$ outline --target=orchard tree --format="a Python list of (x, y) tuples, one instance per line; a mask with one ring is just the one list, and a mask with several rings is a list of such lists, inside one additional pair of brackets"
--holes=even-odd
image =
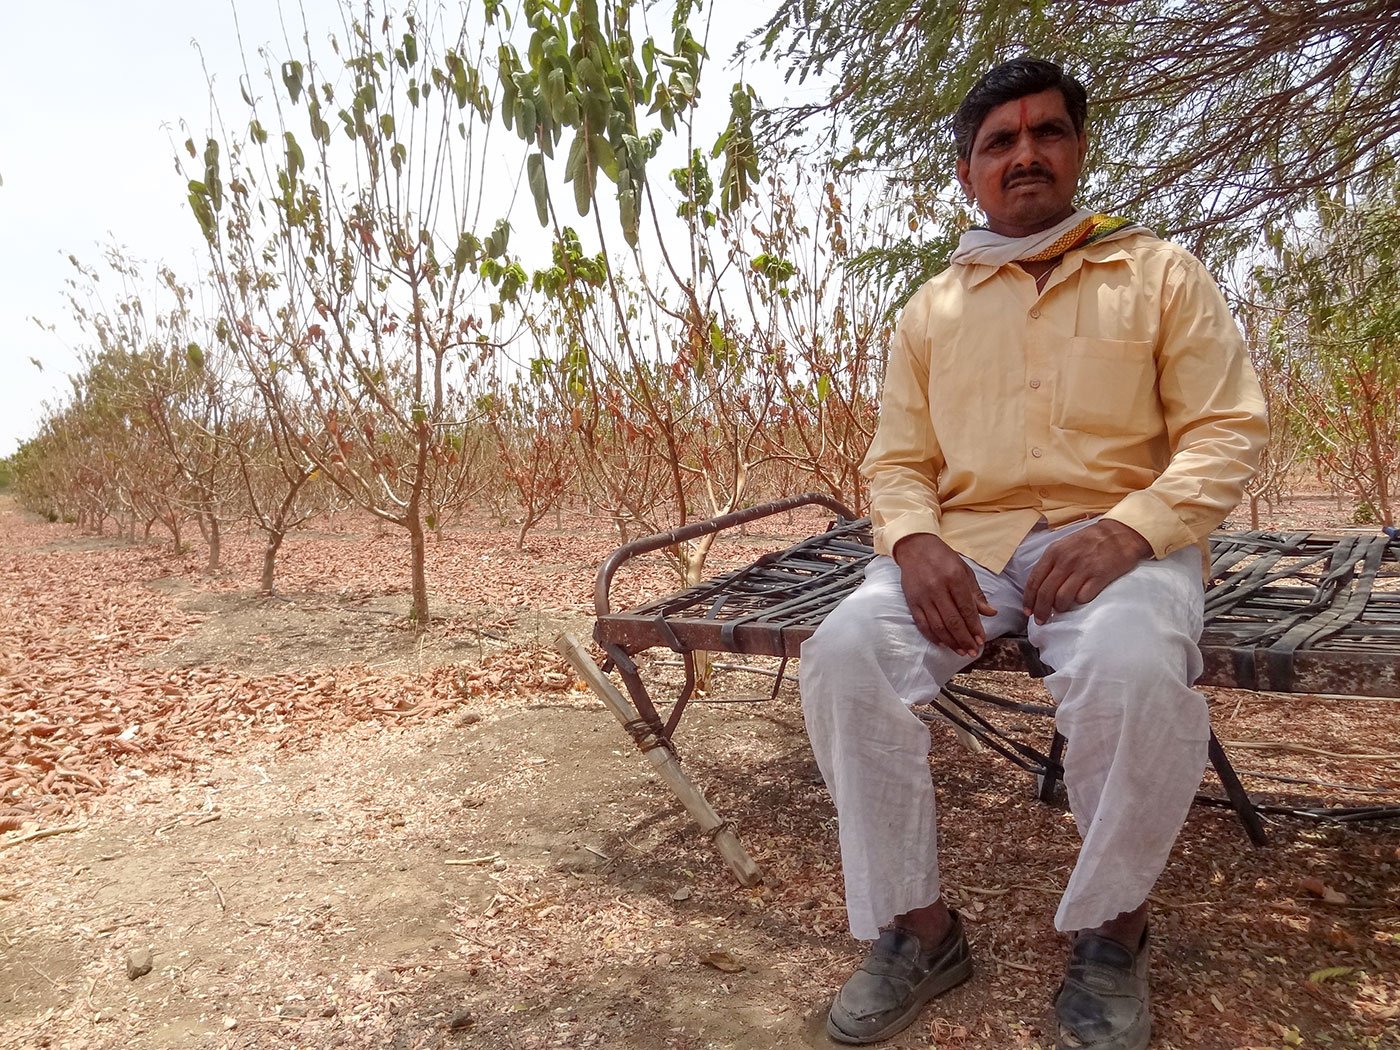
[(237, 475), (250, 522), (265, 536), (258, 592), (267, 596), (274, 595), (277, 558), (286, 536), (318, 512), (327, 509), (325, 501), (316, 497), (325, 495), (327, 486), (314, 486), (317, 469), (312, 459), (282, 424), (275, 404), (265, 400), (259, 391), (245, 391), (240, 409), (233, 414), (229, 429)]
[[(159, 266), (154, 283), (146, 278), (142, 267), (117, 249), (110, 249), (101, 267), (87, 267), (70, 257), (79, 275), (68, 282), (68, 298), (74, 319), (93, 342), (79, 351), (85, 367), (77, 381), (70, 414), (84, 427), (96, 430), (99, 447), (122, 443), (107, 459), (108, 478), (132, 513), (150, 523), (158, 519), (170, 530), (177, 549), (182, 546), (182, 524), (193, 518), (208, 543), (208, 568), (220, 567), (222, 525), (233, 512), (234, 489), (228, 436), (225, 361), (212, 344), (212, 327), (190, 289), (167, 267)], [(115, 298), (103, 294), (103, 278), (116, 284)]]
[[(523, 549), (527, 534), (552, 511), (557, 513), (577, 474), (578, 449), (574, 446), (575, 410), (566, 394), (538, 366), (509, 381), (499, 381), (486, 412), (494, 439), (497, 472), (511, 489), (518, 515), (517, 549)], [(582, 422), (582, 410), (577, 410), (577, 422)]]
[(788, 494), (797, 486), (822, 489), (858, 511), (866, 504), (865, 484), (858, 471), (874, 432), (887, 343), (891, 333), (896, 287), (871, 276), (858, 261), (889, 246), (900, 236), (891, 209), (874, 198), (867, 182), (789, 158), (774, 158), (752, 214), (719, 222), (733, 272), (742, 279), (743, 297), (731, 311), (751, 356), (760, 358), (778, 388), (763, 433), (771, 463), (794, 467), (784, 488)]
[[(758, 466), (768, 455), (761, 436), (777, 390), (763, 359), (738, 339), (739, 325), (722, 303), (728, 262), (715, 229), (718, 214), (737, 216), (759, 176), (752, 90), (739, 83), (728, 92), (729, 121), (708, 153), (722, 164), (716, 180), (696, 143), (695, 119), (706, 52), (690, 25), (700, 5), (678, 3), (665, 42), (632, 32), (638, 4), (528, 0), (521, 13), (530, 35), (522, 54), (514, 35), (523, 31), (498, 7), (502, 120), (530, 146), (527, 173), (539, 220), (554, 233), (552, 265), (534, 271), (531, 290), (544, 301), (533, 316), (534, 369), (550, 376), (558, 402), (569, 406), (581, 488), (613, 514), (624, 537), (631, 524), (657, 530), (742, 505)], [(671, 179), (682, 203), (657, 199), (647, 170), (668, 136), (684, 151)], [(679, 573), (688, 582), (700, 578), (712, 537), (672, 551)], [(594, 254), (572, 227), (570, 213), (593, 217)]]
[(492, 329), (520, 281), (502, 267), (511, 229), (504, 217), (481, 215), (501, 153), (490, 146), (494, 79), (482, 71), (482, 41), (465, 22), (427, 5), (398, 17), (347, 4), (344, 29), (319, 48), (303, 37), (304, 53), (279, 57), (263, 51), (264, 69), (241, 82), (247, 117), (185, 144), (189, 202), (207, 242), (227, 324), (222, 331), (269, 400), (282, 434), (323, 480), (378, 518), (406, 530), (409, 539), (413, 618), (428, 619), (424, 530), (473, 490), (462, 478), (474, 465), (463, 453), (464, 429), (475, 423), (471, 376), (490, 362), (498, 346)]

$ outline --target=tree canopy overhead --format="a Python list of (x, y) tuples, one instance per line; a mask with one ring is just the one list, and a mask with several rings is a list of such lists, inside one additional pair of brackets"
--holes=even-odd
[(966, 91), (991, 64), (1027, 53), (1059, 62), (1086, 83), (1090, 91), (1093, 147), (1088, 185), (1094, 206), (1127, 211), (1207, 256), (1223, 259), (1312, 204), (1317, 191), (1365, 196), (1396, 164), (1400, 126), (1400, 6), (1389, 0), (928, 0), (782, 0), (759, 44), (786, 64), (789, 79), (831, 78), (833, 86), (824, 101), (774, 115), (790, 124), (833, 110), (848, 123), (857, 161), (909, 181), (914, 198), (954, 187), (949, 117)]

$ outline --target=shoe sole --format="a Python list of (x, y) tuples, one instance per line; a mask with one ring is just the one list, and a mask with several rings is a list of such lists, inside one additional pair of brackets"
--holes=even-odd
[(1057, 1050), (1147, 1050), (1150, 1043), (1152, 1026), (1150, 1014), (1145, 1009), (1138, 1022), (1117, 1036), (1107, 1040), (1090, 1043), (1083, 1043), (1079, 1041), (1067, 1042), (1057, 1026), (1057, 1035), (1056, 1044)]
[(884, 1027), (876, 1032), (858, 1036), (846, 1032), (836, 1026), (828, 1013), (826, 1028), (828, 1036), (834, 1041), (848, 1045), (865, 1045), (886, 1040), (908, 1027), (930, 1001), (969, 979), (973, 972), (972, 959), (968, 958), (938, 975), (938, 979), (921, 988), (907, 1009)]

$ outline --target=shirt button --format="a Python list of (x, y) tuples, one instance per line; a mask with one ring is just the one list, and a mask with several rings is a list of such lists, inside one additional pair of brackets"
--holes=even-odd
[(1035, 308), (1030, 311), (1030, 315), (1033, 319), (1037, 319), (1042, 315), (1038, 308)]
[(1037, 447), (1032, 447), (1031, 452), (1032, 456), (1039, 459), (1042, 455), (1042, 450)]
[(1031, 379), (1029, 382), (1029, 386), (1033, 389), (1038, 389), (1041, 385), (1041, 381), (1038, 379)]

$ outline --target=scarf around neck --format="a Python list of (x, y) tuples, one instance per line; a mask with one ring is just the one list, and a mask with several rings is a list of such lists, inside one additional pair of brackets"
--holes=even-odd
[(1074, 214), (1049, 229), (1021, 238), (1006, 237), (981, 227), (975, 227), (963, 233), (950, 261), (954, 263), (1000, 266), (1014, 262), (1052, 260), (1073, 249), (1117, 239), (1136, 233), (1151, 231), (1130, 219), (1079, 209)]

